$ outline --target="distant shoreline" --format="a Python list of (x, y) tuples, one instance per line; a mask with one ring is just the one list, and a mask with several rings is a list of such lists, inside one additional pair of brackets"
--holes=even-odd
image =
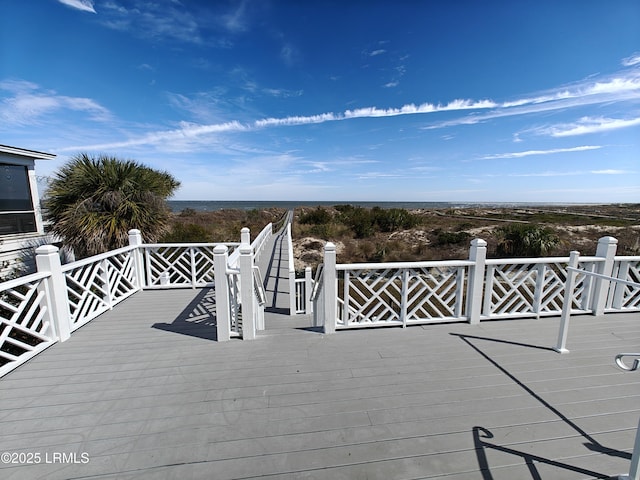
[(570, 207), (592, 205), (613, 205), (608, 203), (579, 203), (557, 202), (400, 202), (389, 202), (385, 201), (377, 202), (341, 201), (184, 201), (170, 200), (168, 203), (173, 213), (178, 213), (188, 208), (197, 211), (217, 211), (226, 209), (245, 210), (272, 208), (294, 209), (300, 207), (329, 206), (345, 204), (370, 208), (376, 206), (383, 208), (422, 209), (471, 208), (513, 208), (550, 206), (565, 207)]

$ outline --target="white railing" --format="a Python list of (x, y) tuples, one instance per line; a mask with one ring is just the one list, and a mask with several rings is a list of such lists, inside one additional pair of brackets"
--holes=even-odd
[(37, 273), (1, 283), (0, 288), (0, 377), (17, 367), (56, 342), (57, 336), (51, 318), (51, 307), (48, 281), (51, 276), (47, 273)]
[[(310, 266), (306, 267), (304, 277), (300, 278), (296, 278), (295, 263), (291, 228), (293, 224), (289, 221), (286, 226), (286, 236), (288, 247), (288, 269), (290, 308), (290, 315), (303, 314), (311, 314), (313, 310), (311, 298), (313, 287), (313, 280)], [(293, 216), (289, 213), (289, 219)]]
[(270, 223), (263, 228), (263, 229), (254, 240), (251, 244), (254, 253), (254, 257), (255, 261), (258, 261), (268, 242), (273, 234), (273, 225), (274, 224)]
[(313, 311), (311, 298), (314, 287), (314, 280), (312, 276), (312, 271), (311, 267), (306, 267), (304, 277), (300, 278), (294, 278), (295, 306), (295, 314), (309, 314)]
[(140, 290), (139, 277), (136, 271), (135, 260), (136, 247), (129, 246), (65, 265), (61, 266), (66, 288), (70, 332), (74, 331), (106, 311), (111, 309), (118, 303)]
[[(335, 265), (335, 246), (329, 242), (325, 248), (323, 283), (323, 293), (313, 295), (314, 309), (322, 309), (325, 333), (340, 329), (396, 325), (403, 326), (425, 323), (464, 320), (474, 324), (486, 319), (535, 318), (561, 314), (565, 308), (571, 313), (588, 313), (601, 314), (605, 311), (640, 311), (640, 292), (626, 284), (610, 285), (586, 274), (615, 275), (623, 281), (638, 279), (640, 275), (640, 257), (615, 257), (617, 239), (605, 236), (599, 241), (596, 256), (576, 258), (576, 265), (571, 264), (571, 257), (561, 257), (526, 259), (486, 259), (486, 242), (479, 239), (472, 241), (468, 260), (458, 261)], [(565, 299), (564, 292), (569, 276), (567, 272), (578, 265), (584, 272), (572, 277), (574, 283), (570, 296)]]
[[(611, 298), (616, 296), (616, 292), (620, 291), (619, 287), (622, 286), (626, 288), (622, 291), (629, 293), (628, 297), (637, 299), (640, 294), (640, 282), (629, 280), (628, 273), (622, 278), (605, 274), (585, 270), (579, 267), (578, 256), (578, 252), (572, 252), (570, 263), (567, 269), (567, 278), (564, 290), (565, 305), (569, 305), (575, 289), (576, 277), (580, 276), (595, 280), (594, 285), (600, 284), (602, 287), (602, 294), (598, 296), (594, 297), (593, 308), (594, 312), (599, 310), (598, 302), (599, 298)], [(560, 326), (557, 344), (553, 349), (560, 353), (570, 353), (566, 347), (570, 318), (573, 311), (566, 306), (562, 309)], [(619, 311), (624, 310), (621, 308), (616, 310), (608, 309), (611, 311)], [(636, 272), (638, 260), (631, 260), (636, 262)], [(606, 302), (610, 304), (610, 299)]]
[(336, 328), (346, 328), (418, 324), (446, 321), (458, 321), (467, 317), (464, 308), (464, 295), (469, 269), (474, 263), (467, 261), (434, 261), (426, 262), (337, 265), (338, 293), (338, 315)]
[(323, 301), (324, 295), (324, 264), (320, 264), (317, 268), (312, 290), (310, 296), (310, 302), (314, 305), (313, 310), (313, 327), (321, 327), (325, 325), (324, 319), (325, 317), (325, 312), (324, 308), (325, 302)]
[[(213, 251), (217, 245), (225, 245), (231, 250), (232, 254), (236, 252), (240, 243), (227, 243), (197, 244), (141, 244), (145, 273), (144, 289), (190, 287), (192, 288), (214, 286), (214, 279)], [(230, 266), (235, 264), (230, 255)]]
[[(485, 289), (482, 318), (490, 319), (559, 315), (562, 311), (564, 286), (566, 282), (569, 257), (518, 259), (486, 259)], [(580, 278), (577, 282), (572, 301), (572, 310), (576, 313), (587, 312), (590, 289), (589, 278)], [(603, 258), (595, 257), (584, 257), (581, 263), (584, 269), (592, 271)]]
[[(605, 311), (613, 311), (626, 310), (635, 311), (640, 309), (640, 290), (629, 285), (617, 282), (614, 286), (612, 294), (609, 295), (607, 303), (605, 307)], [(625, 257), (619, 256), (615, 256), (612, 277), (624, 279), (631, 282), (640, 283), (640, 256), (631, 256)]]
[[(255, 337), (256, 328), (265, 328), (262, 313), (264, 305), (264, 292), (256, 284), (259, 274), (254, 273), (253, 254), (265, 247), (271, 228), (269, 224), (253, 244), (249, 246), (249, 229), (243, 229), (241, 243), (217, 244), (143, 244), (139, 230), (129, 231), (129, 246), (65, 265), (61, 265), (58, 249), (50, 244), (36, 249), (38, 273), (0, 284), (0, 377), (54, 343), (67, 340), (74, 331), (142, 289), (214, 287), (218, 340), (223, 341), (235, 336), (249, 339)], [(230, 265), (230, 251), (235, 256), (234, 269)]]
[(295, 315), (298, 313), (302, 313), (298, 307), (300, 302), (298, 300), (298, 286), (296, 281), (295, 262), (293, 250), (293, 246), (291, 228), (291, 224), (289, 221), (286, 225), (286, 232), (285, 232), (287, 244), (288, 260), (287, 259), (288, 267), (289, 295), (289, 309), (290, 315)]

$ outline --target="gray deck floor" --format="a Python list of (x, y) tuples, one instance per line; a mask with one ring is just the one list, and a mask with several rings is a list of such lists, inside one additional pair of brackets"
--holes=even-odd
[[(306, 328), (306, 321), (282, 321), (253, 341), (214, 342), (206, 312), (188, 328), (165, 328), (206, 302), (207, 290), (141, 291), (74, 333), (69, 341), (54, 346), (0, 380), (0, 452), (40, 453), (40, 463), (26, 465), (0, 463), (0, 479), (237, 479), (241, 478), (326, 479), (571, 479), (604, 478), (627, 471), (640, 411), (640, 375), (619, 370), (612, 361), (617, 353), (640, 350), (640, 314), (573, 317), (569, 338), (570, 355), (560, 355), (547, 348), (556, 342), (559, 319), (495, 321), (479, 325), (455, 324), (349, 331), (326, 336)], [(60, 463), (61, 454), (76, 454), (77, 463)]]

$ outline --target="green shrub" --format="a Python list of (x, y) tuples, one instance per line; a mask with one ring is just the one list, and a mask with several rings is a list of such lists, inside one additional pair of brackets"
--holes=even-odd
[(409, 229), (415, 227), (419, 222), (419, 218), (406, 210), (397, 208), (385, 209), (379, 207), (375, 207), (370, 211), (374, 222), (381, 232), (391, 232), (402, 229)]
[(206, 229), (200, 225), (189, 223), (191, 224), (174, 224), (171, 232), (162, 238), (161, 242), (166, 243), (204, 243), (209, 242), (209, 235)]
[(497, 252), (498, 256), (505, 257), (537, 257), (546, 255), (559, 244), (559, 239), (552, 228), (529, 224), (512, 224), (497, 229), (498, 237)]
[(469, 233), (463, 231), (459, 232), (448, 232), (439, 230), (441, 231), (436, 231), (437, 235), (435, 244), (439, 246), (452, 245), (458, 245), (467, 242), (471, 236)]
[(332, 217), (330, 213), (325, 209), (319, 206), (315, 209), (300, 216), (299, 222), (303, 224), (312, 224), (321, 225), (326, 224), (332, 221)]

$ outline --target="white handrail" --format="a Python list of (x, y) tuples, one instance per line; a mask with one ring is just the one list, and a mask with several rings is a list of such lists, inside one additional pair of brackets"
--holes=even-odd
[(119, 254), (134, 250), (138, 248), (137, 246), (127, 246), (90, 257), (62, 265), (62, 271), (63, 273), (68, 271), (106, 259), (110, 258)]
[(567, 268), (567, 275), (563, 309), (557, 344), (553, 349), (557, 352), (563, 354), (569, 353), (569, 351), (566, 347), (566, 341), (568, 336), (568, 332), (571, 309), (570, 306), (571, 299), (566, 297), (571, 296), (571, 291), (573, 288), (573, 277), (574, 273), (580, 273), (586, 276), (589, 276), (627, 285), (640, 288), (640, 283), (632, 282), (614, 277), (600, 274), (569, 266)]
[[(532, 264), (555, 263), (568, 263), (571, 257), (547, 257), (521, 258), (515, 257), (513, 258), (502, 258), (486, 259), (485, 265), (522, 264)], [(602, 257), (592, 256), (581, 256), (580, 261), (584, 263), (599, 262), (603, 262), (606, 260)]]
[(609, 276), (572, 267), (567, 267), (567, 270), (578, 273), (580, 273), (597, 278), (598, 278), (626, 285), (640, 288), (640, 283), (632, 282), (614, 277)]
[(473, 266), (474, 262), (467, 260), (446, 260), (442, 261), (431, 261), (409, 262), (397, 262), (375, 263), (363, 263), (341, 264), (336, 264), (336, 270), (340, 271), (347, 270), (373, 270), (417, 268), (428, 268), (444, 266), (457, 267), (462, 267)]
[(20, 277), (0, 283), (0, 292), (11, 289), (15, 287), (40, 280), (46, 278), (50, 276), (50, 272), (38, 272)]

